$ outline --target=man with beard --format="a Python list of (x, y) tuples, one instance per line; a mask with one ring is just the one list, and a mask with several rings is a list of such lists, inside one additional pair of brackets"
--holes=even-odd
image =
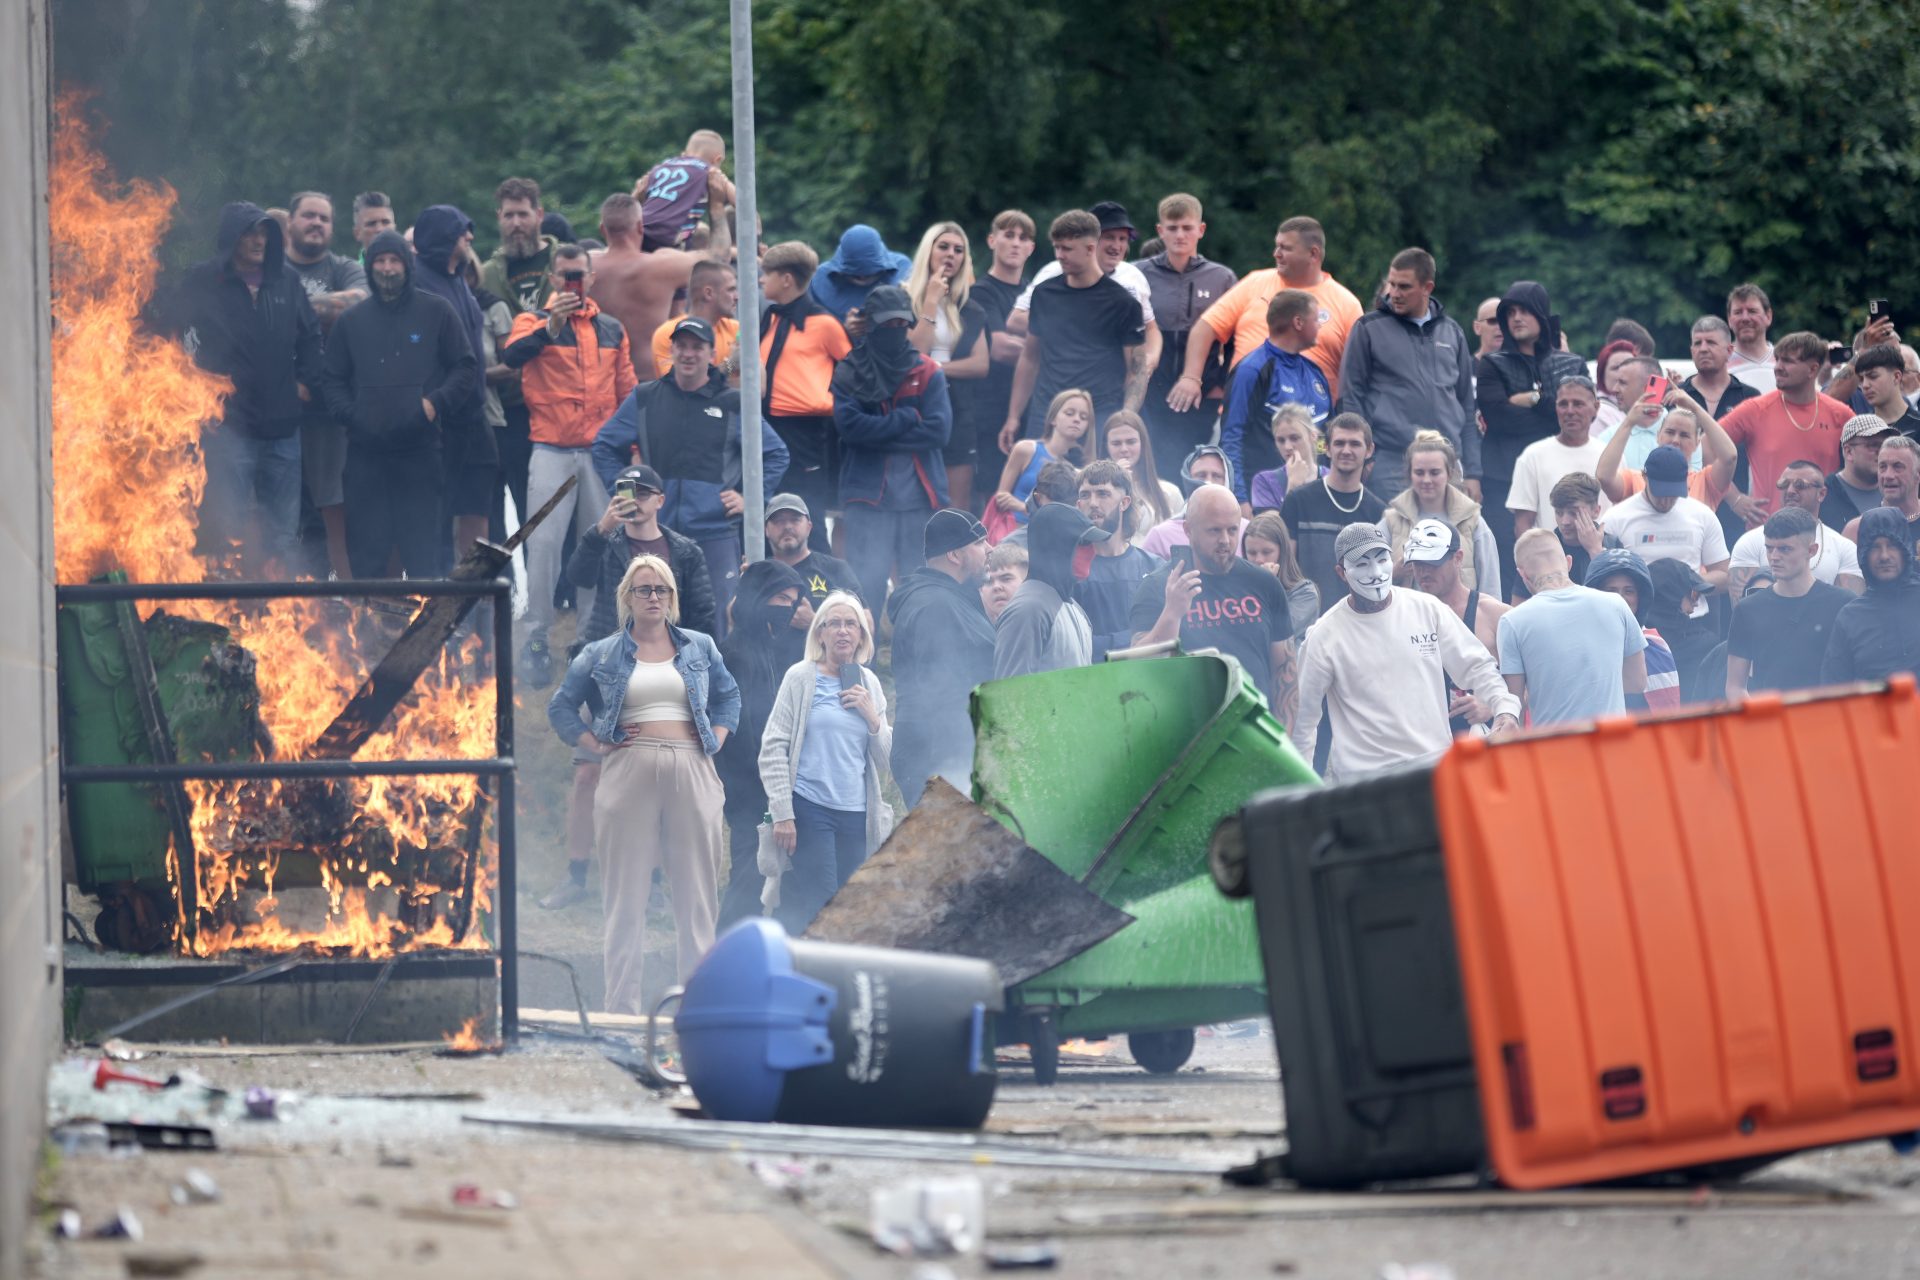
[(1292, 742), (1305, 758), (1313, 758), (1324, 703), (1331, 726), (1331, 745), (1325, 777), (1328, 782), (1346, 782), (1391, 768), (1435, 760), (1451, 743), (1447, 681), (1467, 691), (1492, 713), (1491, 732), (1516, 730), (1521, 704), (1503, 684), (1492, 656), (1448, 606), (1433, 596), (1394, 587), (1391, 548), (1379, 526), (1358, 522), (1344, 528), (1335, 540), (1336, 567), (1348, 594), (1315, 623), (1304, 644), (1299, 683), (1299, 713), (1291, 730)]
[(1821, 668), (1821, 683), (1828, 684), (1885, 679), (1894, 672), (1920, 672), (1920, 573), (1916, 572), (1913, 527), (1898, 510), (1878, 507), (1859, 518), (1858, 541), (1866, 583), (1865, 594), (1846, 603), (1836, 616)]
[(1285, 591), (1276, 576), (1235, 554), (1241, 540), (1239, 506), (1231, 488), (1210, 483), (1195, 489), (1184, 513), (1187, 544), (1173, 549), (1171, 561), (1142, 580), (1134, 592), (1130, 619), (1135, 646), (1178, 640), (1184, 649), (1214, 648), (1235, 658), (1260, 689), (1270, 708), (1280, 707), (1292, 682), (1292, 624)]
[(798, 574), (812, 606), (817, 609), (829, 594), (838, 590), (860, 596), (859, 581), (851, 567), (844, 561), (811, 547), (811, 534), (814, 526), (807, 503), (793, 493), (781, 493), (774, 496), (766, 508), (765, 531), (768, 557), (789, 566)]
[[(485, 400), (478, 382), (464, 403), (452, 406), (442, 429), (446, 478), (441, 490), (454, 526), (453, 553), (456, 561), (476, 539), (484, 537), (502, 480), (499, 444), (485, 417)], [(416, 287), (446, 300), (462, 324), (477, 364), (485, 358), (485, 318), (461, 271), (471, 250), (473, 222), (454, 205), (436, 205), (420, 212), (413, 226), (413, 242), (417, 260)], [(536, 687), (544, 687), (545, 680), (536, 680)]]
[[(716, 612), (701, 550), (695, 542), (658, 523), (664, 500), (664, 484), (651, 467), (638, 466), (625, 469), (615, 480), (615, 493), (598, 522), (582, 534), (564, 571), (575, 587), (594, 589), (591, 609), (576, 638), (581, 645), (611, 634), (618, 626), (618, 588), (630, 560), (649, 553), (669, 563), (679, 588), (680, 626), (711, 634)], [(593, 799), (604, 757), (573, 746), (574, 775), (567, 817), (568, 874), (537, 903), (544, 909), (561, 909), (589, 897), (586, 879), (594, 843)]]
[(938, 774), (965, 793), (969, 784), (973, 752), (973, 730), (969, 712), (971, 689), (993, 677), (996, 632), (983, 611), (979, 588), (987, 561), (986, 528), (969, 513), (945, 508), (929, 518), (924, 535), (924, 562), (901, 581), (886, 607), (893, 629), (891, 660), (896, 692), (896, 719), (891, 758), (892, 773), (908, 806), (916, 804), (928, 780)]
[[(360, 261), (330, 252), (334, 210), (329, 196), (308, 190), (294, 195), (289, 203), (290, 233), (286, 249), (286, 263), (298, 277), (325, 335), (343, 312), (368, 296), (368, 282)], [(301, 424), (302, 473), (308, 496), (324, 525), (329, 566), (337, 578), (351, 576), (346, 550), (342, 479), (346, 450), (345, 427), (328, 416), (321, 398), (315, 395), (308, 403), (308, 412)]]
[(905, 288), (886, 284), (868, 294), (862, 309), (870, 327), (835, 369), (831, 378), (835, 429), (840, 442), (839, 494), (844, 510), (845, 544), (866, 605), (877, 615), (884, 608), (888, 581), (896, 565), (904, 568), (921, 563), (926, 523), (933, 512), (949, 505), (943, 450), (951, 434), (952, 412), (947, 379), (936, 363), (910, 346), (908, 333), (917, 316)]
[(413, 577), (434, 577), (440, 572), (443, 427), (479, 388), (478, 363), (458, 317), (444, 300), (414, 287), (414, 255), (398, 232), (385, 232), (367, 250), (374, 295), (343, 313), (330, 335), (322, 386), (329, 414), (347, 427), (348, 445), (344, 474), (349, 561), (354, 577), (383, 577), (396, 551), (404, 570)]
[(803, 658), (814, 609), (799, 577), (789, 566), (766, 559), (743, 569), (733, 604), (733, 624), (720, 648), (723, 661), (741, 689), (741, 722), (713, 761), (726, 791), (723, 811), (729, 835), (730, 876), (720, 904), (716, 932), (723, 932), (736, 921), (760, 915), (763, 880), (757, 861), (759, 824), (768, 807), (757, 764), (765, 729), (784, 673)]
[[(539, 183), (527, 178), (509, 177), (499, 184), (494, 195), (501, 243), (482, 266), (482, 286), (506, 302), (515, 316), (539, 307), (543, 303), (557, 238), (540, 233), (544, 214)], [(528, 515), (527, 488), (531, 452), (530, 412), (522, 397), (520, 377), (516, 371), (496, 384), (508, 425), (499, 437), (500, 463), (517, 512), (523, 520)], [(647, 335), (635, 334), (629, 341), (639, 343)]]
[(1092, 634), (1085, 611), (1072, 599), (1078, 584), (1085, 580), (1105, 531), (1088, 521), (1075, 506), (1052, 502), (1033, 514), (1028, 525), (1029, 575), (995, 625), (994, 679), (999, 679), (1092, 664)]
[(1106, 533), (1085, 580), (1077, 584), (1073, 596), (1087, 614), (1092, 632), (1093, 662), (1104, 661), (1110, 651), (1130, 647), (1132, 640), (1131, 612), (1136, 591), (1143, 579), (1160, 567), (1161, 561), (1132, 543), (1135, 515), (1131, 482), (1125, 469), (1107, 458), (1094, 461), (1080, 474), (1077, 501), (1079, 511)]

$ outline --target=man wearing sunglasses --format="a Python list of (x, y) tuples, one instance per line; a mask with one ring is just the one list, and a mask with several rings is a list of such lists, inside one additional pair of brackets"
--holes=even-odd
[[(1855, 545), (1836, 530), (1821, 523), (1821, 507), (1827, 496), (1827, 482), (1817, 465), (1803, 460), (1788, 464), (1776, 482), (1775, 513), (1791, 507), (1806, 511), (1815, 521), (1809, 569), (1814, 580), (1843, 588), (1857, 594), (1864, 591), (1865, 585)], [(1730, 596), (1737, 601), (1743, 597), (1747, 583), (1759, 572), (1775, 573), (1769, 566), (1766, 525), (1746, 531), (1733, 545), (1729, 571)]]
[[(526, 544), (529, 600), (521, 658), (523, 672), (536, 689), (548, 686), (554, 665), (546, 637), (553, 618), (553, 595), (569, 520), (583, 536), (607, 507), (608, 495), (592, 465), (590, 449), (597, 431), (636, 385), (628, 335), (620, 322), (602, 311), (589, 295), (592, 276), (587, 252), (574, 244), (554, 249), (546, 306), (517, 315), (501, 362), (520, 371), (532, 445), (527, 496), (528, 511), (537, 511), (572, 477), (579, 482), (551, 516), (534, 529)], [(592, 610), (591, 591), (582, 587), (577, 598), (582, 614)]]

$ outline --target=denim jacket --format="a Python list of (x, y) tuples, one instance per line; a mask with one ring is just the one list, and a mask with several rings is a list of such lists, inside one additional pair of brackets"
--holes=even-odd
[[(612, 744), (623, 742), (620, 719), (626, 688), (636, 664), (636, 643), (625, 628), (583, 647), (547, 706), (548, 720), (562, 740), (573, 744), (588, 728), (599, 741)], [(686, 683), (693, 722), (706, 753), (711, 756), (720, 749), (714, 729), (737, 730), (742, 702), (737, 684), (725, 666), (716, 645), (707, 634), (670, 625), (667, 629), (675, 648), (674, 665)], [(590, 727), (580, 714), (581, 705), (587, 704), (594, 717)]]

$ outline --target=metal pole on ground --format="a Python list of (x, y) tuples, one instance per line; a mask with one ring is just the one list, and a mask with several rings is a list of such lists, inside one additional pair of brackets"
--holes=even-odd
[(730, 0), (733, 124), (737, 195), (735, 243), (738, 257), (738, 344), (742, 414), (742, 478), (744, 505), (744, 544), (746, 558), (750, 563), (764, 558), (764, 504), (761, 435), (760, 293), (758, 271), (757, 189), (756, 185), (751, 0)]

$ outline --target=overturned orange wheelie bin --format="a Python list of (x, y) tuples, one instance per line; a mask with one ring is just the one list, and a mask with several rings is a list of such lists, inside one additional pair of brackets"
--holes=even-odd
[(1335, 788), (1267, 792), (1219, 827), (1211, 859), (1222, 891), (1254, 897), (1285, 1091), (1290, 1150), (1273, 1171), (1308, 1185), (1342, 1186), (1487, 1168), (1509, 1187), (1532, 1189), (1665, 1173), (1744, 1170), (1800, 1149), (1920, 1131), (1920, 837), (1908, 775), (1920, 752), (1920, 697), (1910, 676), (1881, 687), (1751, 699), (1743, 705), (1655, 719), (1618, 718), (1499, 743), (1465, 738), (1435, 765)]

